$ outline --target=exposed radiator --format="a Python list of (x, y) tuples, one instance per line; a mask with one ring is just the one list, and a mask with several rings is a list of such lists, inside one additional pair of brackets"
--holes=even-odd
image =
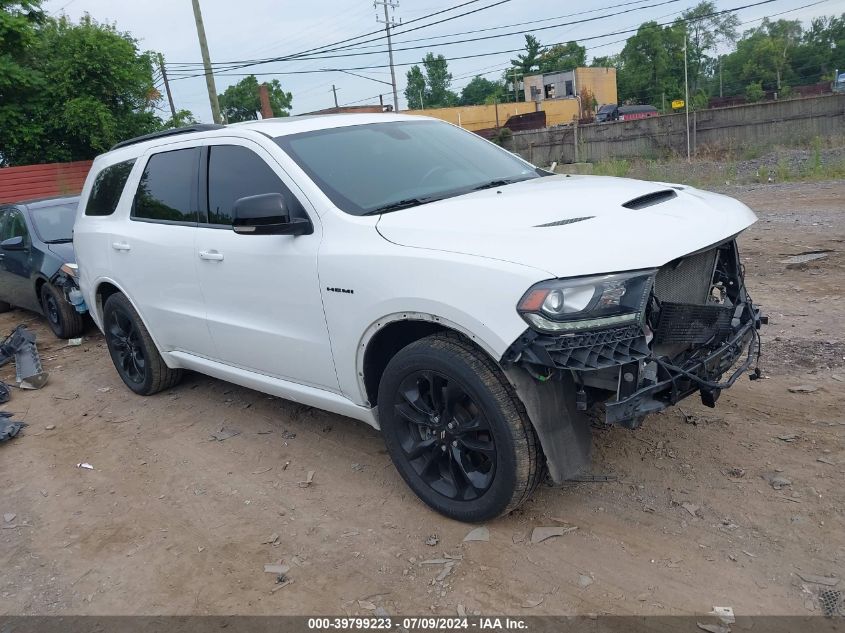
[(718, 249), (714, 249), (689, 256), (665, 266), (659, 270), (656, 276), (654, 287), (654, 294), (661, 303), (667, 302), (672, 303), (706, 305), (710, 291), (715, 268)]

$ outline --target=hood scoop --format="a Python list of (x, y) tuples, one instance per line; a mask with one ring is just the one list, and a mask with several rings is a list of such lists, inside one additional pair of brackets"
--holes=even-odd
[(584, 217), (580, 217), (564, 219), (552, 222), (536, 225), (535, 224), (535, 228), (549, 227), (565, 225), (592, 219), (596, 216), (586, 216)]
[(639, 210), (669, 201), (677, 197), (676, 191), (671, 189), (667, 189), (643, 195), (635, 198), (621, 205), (626, 208), (634, 210)]

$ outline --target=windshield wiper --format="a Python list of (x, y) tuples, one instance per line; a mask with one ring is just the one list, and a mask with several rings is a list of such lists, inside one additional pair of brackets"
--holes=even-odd
[(55, 244), (70, 243), (74, 240), (71, 238), (60, 238), (56, 239), (50, 240), (45, 240), (46, 245), (47, 244)]
[(433, 198), (408, 198), (377, 207), (362, 214), (363, 216), (376, 215), (413, 207), (418, 206), (433, 200)]
[(525, 178), (514, 178), (510, 179), (498, 179), (487, 182), (479, 185), (475, 187), (473, 187), (472, 191), (478, 191), (507, 185), (515, 183), (527, 179)]

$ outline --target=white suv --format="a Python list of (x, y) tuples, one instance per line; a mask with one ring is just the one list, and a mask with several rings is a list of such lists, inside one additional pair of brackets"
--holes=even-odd
[(184, 368), (357, 419), (381, 429), (394, 464), (413, 491), (433, 509), (460, 520), (481, 521), (514, 509), (530, 495), (546, 473), (557, 483), (579, 476), (589, 465), (591, 411), (603, 411), (607, 422), (635, 428), (645, 416), (698, 391), (709, 405), (753, 363), (761, 317), (747, 295), (734, 238), (757, 219), (747, 207), (732, 199), (682, 186), (609, 178), (552, 175), (458, 127), (424, 117), (357, 114), (274, 119), (227, 126), (196, 126), (127, 141), (96, 159), (83, 191), (74, 236), (82, 291), (123, 381), (137, 394), (148, 395), (176, 385)]

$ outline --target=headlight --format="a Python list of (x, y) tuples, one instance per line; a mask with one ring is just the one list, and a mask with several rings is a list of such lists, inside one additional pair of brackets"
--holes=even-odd
[(66, 263), (61, 266), (60, 270), (75, 280), (78, 276), (78, 265), (74, 263)]
[(549, 332), (566, 332), (634, 323), (642, 320), (656, 270), (544, 281), (537, 284), (528, 290), (519, 302), (517, 309), (523, 318), (534, 328)]

